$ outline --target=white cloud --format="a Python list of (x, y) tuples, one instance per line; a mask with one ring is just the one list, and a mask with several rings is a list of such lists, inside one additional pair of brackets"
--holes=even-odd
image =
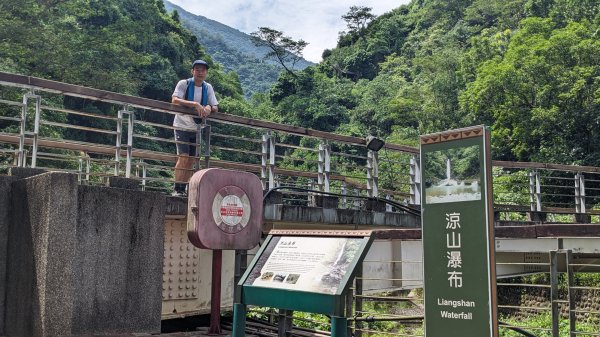
[(309, 43), (304, 52), (304, 57), (310, 61), (317, 62), (321, 60), (321, 56), (324, 49), (335, 47), (339, 32), (345, 30), (346, 26), (341, 16), (346, 13), (352, 5), (366, 6), (373, 8), (372, 13), (376, 15), (380, 15), (409, 2), (409, 0), (363, 0), (359, 3), (353, 3), (346, 0), (251, 0), (222, 0), (218, 1), (196, 0), (168, 0), (189, 12), (209, 18), (248, 33), (258, 30), (258, 27), (268, 27), (282, 31), (287, 35), (297, 40), (302, 39)]

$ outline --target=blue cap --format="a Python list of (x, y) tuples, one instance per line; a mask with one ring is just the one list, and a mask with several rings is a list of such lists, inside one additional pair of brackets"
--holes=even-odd
[(192, 65), (192, 69), (193, 68), (197, 65), (204, 65), (208, 70), (209, 66), (208, 63), (203, 60), (199, 59), (200, 60), (195, 60)]

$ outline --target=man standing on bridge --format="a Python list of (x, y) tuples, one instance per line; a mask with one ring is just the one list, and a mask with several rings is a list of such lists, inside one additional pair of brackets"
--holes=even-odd
[[(172, 103), (178, 105), (193, 108), (200, 118), (207, 118), (210, 114), (218, 111), (218, 103), (212, 85), (204, 81), (208, 74), (209, 64), (203, 60), (195, 60), (192, 65), (192, 78), (181, 80), (178, 82), (172, 95)], [(186, 184), (194, 173), (192, 170), (195, 157), (196, 157), (196, 138), (198, 123), (196, 122), (197, 118), (191, 115), (181, 114), (176, 114), (173, 123), (178, 157), (175, 169), (175, 190), (174, 195), (185, 195)]]

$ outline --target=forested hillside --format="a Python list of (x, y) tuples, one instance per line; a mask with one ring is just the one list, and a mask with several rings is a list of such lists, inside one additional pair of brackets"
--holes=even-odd
[(414, 0), (409, 4), (374, 19), (365, 29), (356, 29), (340, 34), (337, 48), (325, 51), (323, 62), (298, 74), (298, 79), (284, 74), (272, 89), (268, 100), (263, 101), (263, 111), (268, 111), (281, 120), (308, 127), (362, 136), (372, 132), (395, 142), (416, 144), (417, 135), (477, 124), (492, 125), (494, 159), (600, 165), (600, 40), (600, 4), (594, 0)]
[[(243, 101), (242, 90), (237, 76), (234, 72), (226, 73), (205, 52), (193, 34), (183, 28), (179, 22), (167, 13), (162, 0), (110, 0), (96, 1), (80, 0), (64, 1), (11, 0), (0, 2), (0, 71), (12, 72), (165, 101), (170, 101), (174, 86), (179, 79), (189, 77), (191, 64), (194, 59), (205, 58), (211, 65), (209, 78), (225, 108), (229, 102)], [(91, 111), (105, 109), (101, 105), (78, 99), (71, 99), (64, 102), (67, 107), (80, 108), (84, 106)], [(170, 124), (168, 114), (158, 114), (155, 118), (160, 122)], [(168, 136), (172, 136), (172, 132), (163, 130)], [(70, 115), (70, 119), (78, 118)]]
[[(270, 50), (266, 47), (257, 47), (252, 41), (250, 35), (205, 17), (192, 14), (165, 0), (165, 7), (170, 12), (177, 11), (180, 23), (196, 36), (207, 52), (217, 62), (223, 65), (225, 71), (235, 71), (239, 76), (245, 96), (249, 98), (255, 93), (267, 92), (276, 81), (282, 68), (275, 60), (263, 59)], [(314, 64), (302, 59), (296, 65), (296, 69), (301, 70)]]
[[(294, 73), (282, 73), (268, 94), (256, 94), (249, 102), (243, 99), (240, 77), (250, 76), (224, 71), (192, 34), (183, 27), (177, 14), (169, 14), (161, 0), (78, 0), (62, 1), (11, 0), (0, 2), (0, 70), (18, 73), (168, 101), (177, 80), (189, 76), (190, 60), (203, 57), (212, 65), (208, 80), (215, 86), (223, 111), (357, 136), (376, 134), (391, 142), (415, 145), (420, 134), (484, 123), (492, 127), (494, 159), (525, 160), (600, 166), (600, 4), (595, 0), (416, 0), (370, 21), (365, 27), (355, 26), (340, 34), (337, 47), (323, 52), (324, 60), (319, 64)], [(80, 100), (74, 100), (66, 105), (91, 104)], [(223, 48), (224, 57), (232, 56)]]

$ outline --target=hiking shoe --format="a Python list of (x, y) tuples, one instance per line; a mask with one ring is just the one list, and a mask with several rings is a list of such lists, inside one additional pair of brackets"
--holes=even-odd
[(175, 191), (173, 192), (172, 192), (171, 196), (178, 197), (187, 197), (187, 193), (180, 191)]

